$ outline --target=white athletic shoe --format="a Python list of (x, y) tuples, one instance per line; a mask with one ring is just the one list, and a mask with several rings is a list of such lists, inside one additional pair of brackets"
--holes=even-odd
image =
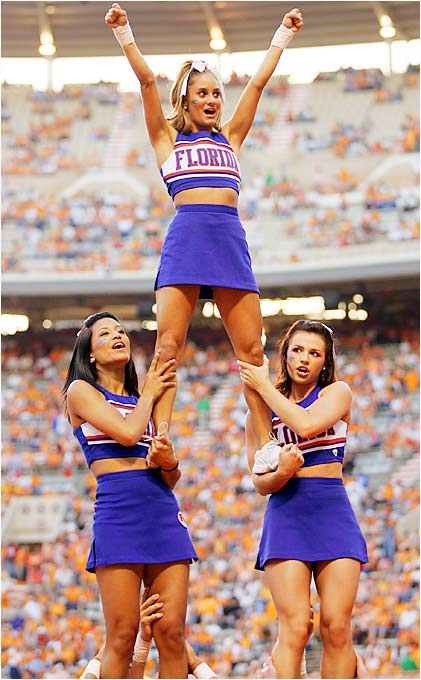
[(282, 450), (282, 448), (277, 440), (272, 433), (270, 433), (271, 439), (260, 449), (256, 451), (254, 463), (252, 470), (253, 474), (263, 474), (275, 470), (278, 466), (279, 456)]

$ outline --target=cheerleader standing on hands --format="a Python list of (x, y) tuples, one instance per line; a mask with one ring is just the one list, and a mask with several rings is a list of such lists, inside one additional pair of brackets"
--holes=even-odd
[[(257, 366), (263, 364), (262, 325), (258, 288), (253, 273), (244, 229), (238, 217), (237, 204), (241, 178), (238, 152), (252, 124), (262, 92), (274, 71), (284, 50), (304, 22), (299, 9), (293, 9), (285, 15), (260, 66), (245, 88), (231, 118), (225, 123), (221, 123), (224, 93), (219, 76), (206, 62), (189, 60), (182, 64), (171, 91), (172, 112), (168, 119), (164, 115), (155, 76), (137, 47), (125, 11), (115, 2), (105, 16), (105, 21), (112, 29), (140, 83), (146, 126), (162, 177), (174, 202), (176, 215), (170, 225), (163, 246), (155, 284), (157, 307), (157, 346), (161, 363), (180, 358), (197, 301), (201, 297), (214, 297), (237, 358)], [(269, 436), (271, 429), (270, 411), (258, 393), (245, 386), (245, 398), (254, 415), (254, 427), (259, 448), (279, 449)], [(169, 388), (156, 402), (153, 417), (155, 423), (170, 422), (176, 389)]]

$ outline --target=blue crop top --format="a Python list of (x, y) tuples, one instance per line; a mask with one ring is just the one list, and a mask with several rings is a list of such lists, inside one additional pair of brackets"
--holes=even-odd
[[(299, 447), (304, 458), (303, 468), (321, 464), (337, 462), (343, 463), (344, 458), (348, 424), (345, 421), (341, 420), (323, 432), (315, 436), (306, 438), (302, 437), (294, 432), (284, 424), (276, 414), (272, 412), (272, 425), (273, 431), (281, 445), (296, 443)], [(303, 408), (308, 408), (315, 402), (322, 388), (317, 385), (308, 396), (296, 403)]]
[[(78, 440), (81, 446), (86, 458), (89, 467), (93, 461), (104, 459), (130, 457), (139, 457), (146, 458), (151, 441), (155, 433), (155, 428), (151, 418), (144, 433), (135, 446), (124, 446), (117, 442), (107, 435), (97, 429), (89, 423), (85, 422), (73, 430), (75, 436)], [(129, 396), (117, 395), (110, 392), (101, 386), (95, 385), (103, 394), (107, 402), (114, 406), (124, 417), (134, 409), (138, 400), (137, 396)]]
[(230, 144), (223, 134), (203, 130), (187, 134), (178, 132), (172, 152), (160, 169), (160, 173), (172, 198), (181, 191), (192, 188), (205, 187), (233, 188), (238, 194), (240, 189), (241, 175), (240, 165)]

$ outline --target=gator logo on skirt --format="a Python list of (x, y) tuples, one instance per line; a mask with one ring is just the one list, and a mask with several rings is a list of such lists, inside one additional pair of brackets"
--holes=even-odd
[(180, 510), (177, 515), (178, 520), (183, 527), (187, 528), (187, 524), (185, 519)]

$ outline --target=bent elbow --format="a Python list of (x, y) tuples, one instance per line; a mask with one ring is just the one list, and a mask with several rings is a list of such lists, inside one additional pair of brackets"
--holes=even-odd
[(120, 437), (118, 441), (122, 446), (127, 447), (135, 446), (137, 444), (138, 440), (138, 436), (127, 432), (125, 434)]
[(257, 489), (258, 494), (263, 497), (264, 497), (271, 494), (271, 492), (267, 490), (261, 490)]
[(270, 494), (272, 492), (265, 487), (260, 485), (258, 481), (257, 484), (255, 480), (253, 480), (254, 486), (257, 493), (261, 496), (266, 496)]
[(313, 427), (315, 426), (307, 426), (296, 430), (296, 434), (297, 434), (304, 439), (306, 439), (314, 437), (320, 434), (320, 427), (318, 428)]

